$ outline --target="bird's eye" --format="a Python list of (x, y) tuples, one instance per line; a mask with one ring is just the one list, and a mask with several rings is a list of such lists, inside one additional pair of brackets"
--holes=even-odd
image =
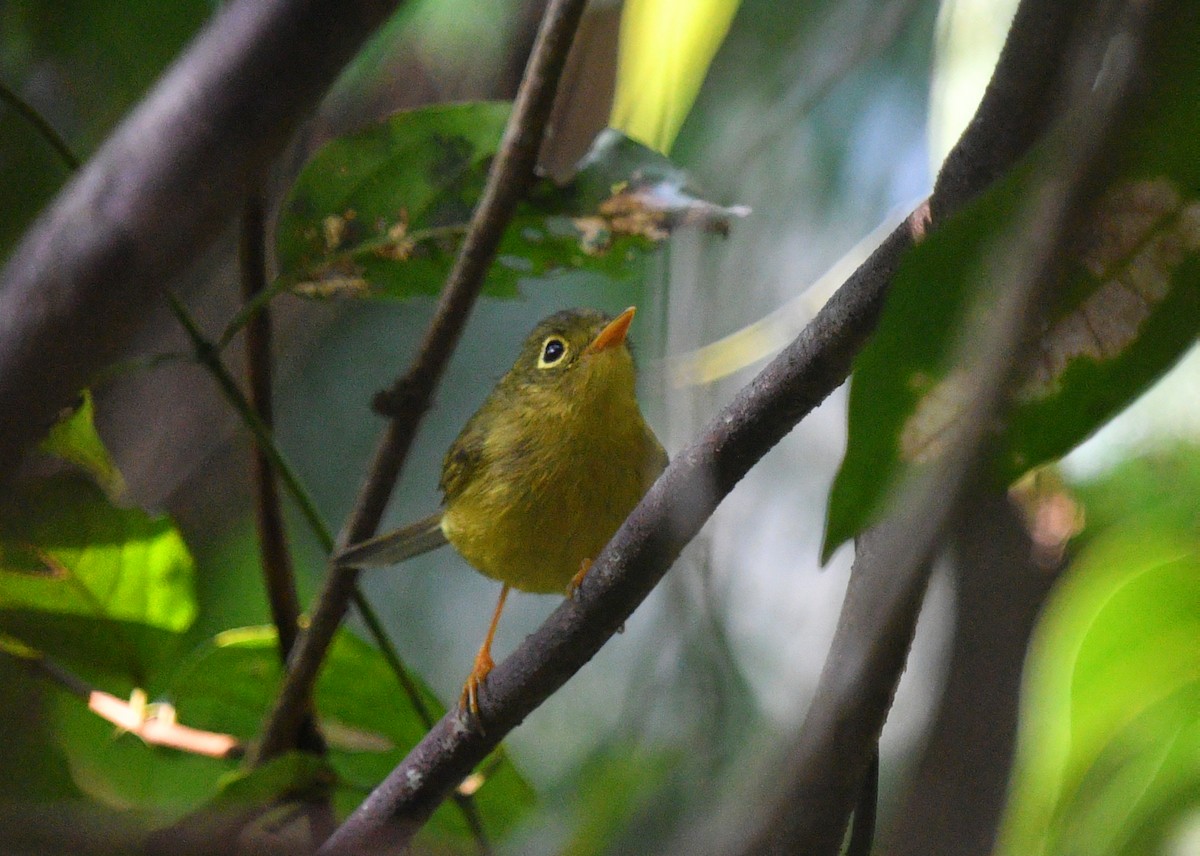
[(544, 342), (538, 364), (538, 368), (548, 368), (560, 362), (566, 353), (566, 345), (562, 339), (556, 336), (551, 336)]

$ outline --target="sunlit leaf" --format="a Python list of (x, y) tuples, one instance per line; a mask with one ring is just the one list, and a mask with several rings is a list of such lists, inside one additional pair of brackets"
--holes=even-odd
[(124, 492), (124, 482), (94, 426), (94, 406), (90, 391), (86, 390), (81, 394), (79, 404), (60, 417), (39, 446), (42, 450), (72, 463), (93, 477), (110, 497), (117, 498)]
[(92, 483), (76, 478), (56, 478), (24, 486), (10, 500), (0, 515), (0, 628), (39, 649), (64, 657), (77, 668), (111, 670), (132, 680), (142, 680), (160, 663), (196, 616), (192, 560), (181, 536), (167, 517), (150, 517), (140, 510), (116, 508)]
[(151, 517), (138, 510), (115, 508), (91, 485), (78, 479), (60, 478), (37, 483), (24, 489), (6, 506), (0, 528), (3, 556), (0, 562), (0, 604), (4, 608), (20, 607), (87, 617), (129, 621), (178, 633), (186, 629), (195, 617), (191, 558), (178, 532), (166, 517)]
[(1127, 525), (1095, 540), (1078, 559), (1048, 605), (1032, 646), (1023, 703), (1020, 745), (1000, 854), (1077, 854), (1093, 856), (1157, 852), (1180, 819), (1200, 808), (1200, 644), (1200, 557), (1194, 532), (1179, 532), (1152, 525)]
[[(1163, 33), (1148, 52), (1156, 64), (1153, 86), (1123, 119), (1115, 137), (1121, 141), (1109, 182), (1088, 226), (1078, 237), (1051, 311), (999, 439), (993, 469), (996, 479), (1007, 484), (1032, 467), (1065, 454), (1145, 390), (1182, 355), (1200, 331), (1200, 161), (1194, 157), (1195, 140), (1200, 138), (1200, 114), (1189, 106), (1200, 102), (1200, 67), (1194, 62), (1194, 46), (1200, 38), (1200, 9), (1183, 3), (1170, 33)], [(954, 361), (960, 356), (963, 316), (976, 296), (989, 296), (985, 274), (998, 237), (1009, 234), (1032, 182), (1052, 168), (1046, 159), (1055, 147), (1045, 144), (1024, 160), (1020, 166), (906, 256), (896, 276), (877, 333), (856, 362), (850, 394), (850, 436), (846, 455), (830, 496), (824, 555), (863, 529), (879, 511), (884, 500), (914, 472), (941, 457), (948, 434), (971, 395), (974, 374)]]
[(661, 152), (668, 152), (690, 110), (718, 47), (724, 39), (741, 0), (627, 0), (622, 11), (619, 58), (611, 123), (613, 127)]

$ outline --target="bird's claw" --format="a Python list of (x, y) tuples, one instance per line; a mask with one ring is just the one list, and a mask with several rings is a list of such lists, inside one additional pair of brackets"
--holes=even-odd
[(578, 601), (578, 593), (584, 579), (589, 571), (592, 564), (592, 560), (586, 558), (581, 561), (580, 568), (568, 584), (566, 591), (566, 597), (572, 600)]
[(489, 652), (481, 650), (476, 658), (474, 666), (464, 686), (460, 700), (460, 706), (476, 719), (480, 717), (479, 694), (483, 683), (494, 667), (494, 662)]

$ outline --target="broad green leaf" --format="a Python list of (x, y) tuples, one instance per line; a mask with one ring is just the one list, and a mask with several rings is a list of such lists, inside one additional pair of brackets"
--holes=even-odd
[(124, 491), (124, 482), (94, 425), (94, 406), (90, 391), (85, 390), (81, 395), (78, 405), (63, 415), (39, 445), (42, 450), (72, 463), (93, 477), (111, 498), (119, 498)]
[[(56, 696), (52, 717), (54, 739), (65, 757), (75, 786), (91, 798), (111, 808), (136, 814), (150, 827), (171, 823), (215, 796), (223, 777), (236, 770), (236, 763), (148, 745), (135, 735), (122, 731), (93, 713), (76, 697), (60, 693)], [(181, 713), (180, 722), (192, 725)]]
[[(280, 286), (311, 296), (380, 296), (398, 298), (437, 293), (446, 277), (480, 195), (511, 109), (507, 103), (471, 103), (407, 111), (321, 148), (300, 174), (284, 203), (277, 231)], [(562, 188), (542, 179), (532, 189), (503, 236), (486, 291), (495, 296), (514, 296), (520, 279), (582, 269), (616, 280), (629, 280), (639, 271), (634, 263), (683, 223), (696, 223), (721, 232), (728, 218), (745, 212), (711, 205), (686, 194), (684, 176), (656, 153), (614, 134), (606, 137), (571, 184)]]
[(94, 486), (78, 479), (57, 478), (31, 485), (19, 493), (5, 509), (0, 525), (0, 607), (35, 609), (52, 613), (135, 622), (173, 632), (185, 631), (196, 615), (192, 591), (192, 562), (181, 536), (166, 517), (151, 517), (139, 510), (114, 508)]
[(93, 483), (76, 478), (53, 478), (25, 486), (13, 496), (0, 515), (0, 629), (93, 675), (96, 670), (121, 675), (133, 682), (145, 681), (195, 618), (196, 607), (192, 589), (193, 563), (182, 538), (167, 517), (152, 518), (139, 510), (115, 508)]
[[(333, 792), (335, 807), (343, 816), (355, 808), (425, 734), (426, 729), (403, 695), (392, 672), (378, 652), (349, 633), (337, 636), (317, 683), (315, 701), (321, 727), (329, 745), (328, 760), (337, 777)], [(275, 634), (271, 628), (245, 628), (221, 634), (179, 672), (170, 693), (182, 720), (193, 726), (232, 734), (246, 740), (254, 739), (273, 700), (281, 675)], [(499, 837), (509, 830), (531, 805), (532, 792), (508, 761), (501, 759), (481, 766), (483, 781), (474, 797), (489, 834)], [(436, 813), (427, 833), (442, 842), (471, 843), (469, 833), (456, 806), (446, 804)], [(425, 702), (435, 716), (443, 712), (437, 700), (427, 694)]]
[(1096, 539), (1076, 561), (1048, 605), (1031, 647), (1022, 705), (1022, 726), (1010, 800), (999, 854), (1074, 854), (1100, 856), (1157, 852), (1179, 821), (1200, 808), (1200, 648), (1200, 561), (1195, 532), (1145, 524), (1124, 526)]
[[(1035, 465), (1064, 455), (1145, 390), (1181, 356), (1200, 330), (1200, 111), (1200, 67), (1193, 47), (1200, 42), (1200, 7), (1182, 2), (1170, 33), (1160, 33), (1148, 53), (1156, 65), (1150, 78), (1156, 82), (1122, 120), (1116, 136), (1122, 144), (1093, 219), (1063, 277), (1052, 312), (999, 441), (994, 470), (997, 480), (1007, 484)], [(1054, 166), (1047, 160), (1054, 147), (1046, 144), (1033, 152), (1009, 175), (906, 255), (896, 276), (877, 333), (856, 361), (851, 388), (848, 449), (830, 496), (823, 555), (864, 529), (905, 478), (939, 458), (948, 427), (956, 420), (969, 395), (970, 375), (956, 364), (964, 315), (976, 296), (987, 296), (986, 261), (1020, 216), (1030, 185)]]

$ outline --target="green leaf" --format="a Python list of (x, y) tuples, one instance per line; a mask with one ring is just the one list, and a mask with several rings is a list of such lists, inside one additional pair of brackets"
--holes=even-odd
[(1200, 706), (1200, 565), (1195, 534), (1144, 524), (1125, 526), (1095, 540), (1075, 562), (1048, 605), (1031, 647), (1022, 707), (1022, 727), (1010, 801), (999, 854), (1134, 854), (1158, 852), (1180, 819), (1200, 808), (1200, 724), (1195, 715)]
[[(402, 694), (388, 665), (377, 651), (345, 631), (336, 638), (317, 683), (315, 701), (321, 727), (329, 744), (328, 762), (338, 778), (334, 790), (334, 807), (345, 817), (402, 759), (407, 751), (424, 736), (426, 728)], [(182, 721), (196, 727), (233, 734), (245, 740), (254, 739), (274, 697), (281, 676), (276, 638), (272, 628), (243, 628), (220, 634), (178, 673), (170, 692)], [(501, 836), (525, 814), (532, 802), (532, 792), (509, 762), (501, 758), (480, 767), (485, 779), (474, 797), (490, 835)], [(437, 811), (426, 833), (440, 842), (470, 843), (471, 838), (456, 806), (448, 803)], [(424, 701), (437, 716), (442, 710), (436, 699), (427, 695)]]
[(228, 811), (251, 806), (260, 806), (292, 794), (306, 792), (326, 786), (334, 780), (332, 771), (324, 760), (311, 754), (291, 751), (251, 769), (241, 769), (222, 780), (218, 796), (205, 809), (209, 811)]
[(70, 462), (93, 477), (111, 498), (119, 498), (124, 491), (124, 482), (111, 457), (95, 428), (93, 399), (89, 390), (84, 390), (80, 398), (80, 403), (61, 417), (40, 444), (41, 450)]
[[(69, 766), (74, 784), (92, 799), (112, 808), (137, 814), (149, 828), (171, 823), (217, 795), (223, 777), (235, 771), (237, 763), (148, 745), (134, 734), (119, 731), (110, 723), (94, 714), (77, 698), (59, 692), (56, 697), (52, 715), (54, 737)], [(191, 725), (181, 714), (180, 722)]]
[(196, 616), (192, 592), (192, 560), (182, 539), (167, 517), (150, 517), (139, 510), (114, 508), (92, 485), (76, 479), (55, 478), (27, 487), (8, 505), (0, 523), (0, 603), (4, 608), (23, 607), (47, 612), (130, 621), (174, 632), (184, 632)]
[[(1170, 33), (1161, 34), (1148, 53), (1155, 63), (1154, 85), (1122, 121), (1116, 137), (1123, 142), (1093, 221), (1063, 277), (1057, 301), (1000, 438), (993, 470), (998, 481), (1007, 484), (1032, 467), (1065, 454), (1133, 400), (1169, 368), (1193, 342), (1200, 327), (1200, 121), (1200, 67), (1193, 49), (1200, 39), (1200, 7), (1182, 3)], [(867, 526), (899, 485), (940, 456), (946, 433), (969, 396), (970, 376), (956, 364), (964, 315), (977, 296), (987, 296), (986, 261), (1000, 246), (995, 237), (1010, 234), (1033, 182), (1050, 173), (1052, 145), (1042, 145), (1007, 176), (913, 250), (901, 262), (876, 335), (856, 360), (851, 388), (848, 450), (830, 495), (823, 556)], [(1066, 124), (1055, 132), (1060, 136), (1071, 132)]]
[(135, 683), (147, 680), (195, 618), (192, 559), (181, 537), (167, 517), (151, 517), (138, 510), (115, 508), (94, 485), (81, 479), (59, 477), (24, 486), (0, 513), (0, 629), (93, 675), (97, 670), (122, 675)]
[[(453, 261), (497, 150), (511, 109), (507, 103), (469, 103), (407, 111), (322, 147), (300, 174), (283, 205), (276, 237), (281, 287), (312, 296), (349, 295), (399, 298), (438, 293)], [(744, 215), (744, 209), (715, 207), (686, 193), (683, 174), (651, 150), (613, 134), (604, 136), (573, 182), (564, 188), (542, 179), (532, 189), (503, 236), (485, 291), (494, 296), (514, 296), (520, 279), (582, 269), (619, 281), (630, 279), (639, 271), (634, 263), (682, 223), (698, 223), (717, 232), (726, 229), (728, 217)]]

